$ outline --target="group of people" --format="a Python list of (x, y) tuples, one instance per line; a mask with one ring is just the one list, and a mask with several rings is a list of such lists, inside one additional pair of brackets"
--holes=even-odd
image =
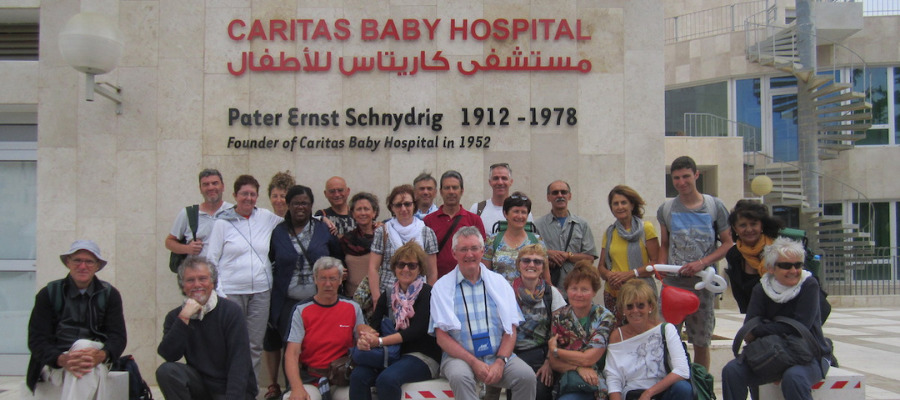
[[(831, 353), (821, 334), (817, 283), (803, 267), (803, 245), (776, 237), (779, 226), (762, 205), (742, 200), (730, 215), (720, 200), (696, 191), (697, 167), (690, 157), (679, 157), (671, 166), (672, 182), (679, 195), (658, 207), (659, 234), (643, 217), (645, 202), (635, 190), (622, 184), (611, 189), (607, 202), (616, 221), (602, 235), (599, 256), (589, 223), (567, 209), (573, 192), (567, 181), (551, 181), (546, 190), (551, 212), (535, 220), (531, 214), (532, 201), (523, 192), (511, 192), (512, 168), (506, 163), (490, 166), (491, 198), (462, 208), (463, 176), (451, 169), (437, 180), (424, 172), (410, 185), (396, 186), (385, 199), (392, 218), (379, 220), (379, 198), (363, 191), (352, 196), (344, 178), (328, 179), (324, 194), (330, 206), (316, 211), (312, 189), (296, 183), (287, 171), (275, 174), (267, 190), (274, 211), (256, 208), (260, 184), (253, 176), (240, 175), (233, 184), (234, 204), (223, 201), (224, 181), (218, 170), (206, 169), (198, 177), (203, 203), (180, 211), (164, 244), (172, 253), (188, 255), (176, 271), (185, 302), (167, 314), (158, 352), (166, 362), (157, 369), (157, 380), (165, 398), (256, 398), (259, 365), (265, 360), (271, 380), (265, 398), (314, 399), (331, 389), (326, 383), (334, 363), (352, 348), (362, 351), (399, 346), (400, 357), (380, 367), (359, 365), (349, 375), (351, 399), (368, 399), (375, 387), (379, 399), (400, 399), (402, 384), (444, 376), (459, 399), (496, 398), (503, 387), (515, 398), (558, 399), (692, 399), (689, 363), (680, 341), (680, 327), (660, 321), (660, 303), (655, 281), (645, 267), (657, 263), (682, 265), (681, 272), (663, 277), (663, 284), (690, 290), (700, 298), (700, 308), (684, 320), (684, 331), (694, 346), (694, 362), (709, 367), (709, 346), (715, 324), (712, 293), (693, 289), (696, 273), (727, 256), (735, 297), (746, 316), (788, 316), (805, 323), (822, 342), (824, 359)], [(93, 241), (77, 241), (60, 257), (70, 274), (39, 291), (28, 331), (32, 357), (27, 381), (32, 389), (39, 380), (78, 386), (79, 395), (103, 387), (83, 378), (94, 372), (101, 383), (105, 361), (115, 360), (125, 348), (125, 329), (120, 294), (94, 276), (106, 263)], [(736, 359), (723, 370), (725, 398), (740, 399), (758, 383), (749, 369)], [(792, 398), (808, 398), (811, 384), (825, 375), (827, 364), (818, 360), (785, 376)], [(774, 323), (764, 323), (752, 331), (753, 338), (786, 332)], [(280, 365), (291, 390), (283, 394), (277, 380)], [(605, 281), (602, 304), (592, 303)], [(433, 204), (436, 192), (443, 200), (441, 207)]]

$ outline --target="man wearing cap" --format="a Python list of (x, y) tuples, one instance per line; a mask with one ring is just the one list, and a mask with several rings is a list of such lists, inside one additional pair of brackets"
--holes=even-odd
[(26, 381), (28, 388), (34, 391), (37, 382), (49, 382), (55, 385), (62, 385), (62, 399), (84, 399), (104, 396), (106, 375), (108, 371), (105, 362), (118, 359), (126, 347), (126, 331), (121, 297), (118, 291), (108, 283), (97, 279), (95, 274), (106, 266), (107, 262), (102, 256), (96, 243), (89, 240), (78, 240), (73, 243), (69, 251), (60, 255), (60, 259), (70, 272), (65, 278), (51, 282), (37, 293), (29, 324), (28, 343), (31, 354)]

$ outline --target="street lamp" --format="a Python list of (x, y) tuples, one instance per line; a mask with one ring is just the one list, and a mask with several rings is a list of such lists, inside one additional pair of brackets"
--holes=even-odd
[(122, 114), (122, 105), (121, 88), (106, 82), (95, 83), (94, 75), (107, 73), (115, 69), (121, 58), (124, 46), (123, 35), (116, 24), (105, 15), (87, 12), (83, 12), (75, 15), (69, 19), (60, 32), (59, 37), (60, 51), (64, 60), (75, 69), (86, 74), (86, 101), (93, 101), (94, 92), (117, 103), (116, 114)]

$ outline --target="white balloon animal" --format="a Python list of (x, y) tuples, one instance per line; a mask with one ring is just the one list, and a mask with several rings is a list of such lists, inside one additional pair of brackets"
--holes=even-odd
[[(695, 276), (700, 277), (702, 281), (695, 284), (694, 289), (699, 291), (705, 289), (715, 294), (724, 292), (727, 286), (726, 280), (721, 276), (717, 274), (715, 268), (711, 266), (696, 273)], [(656, 271), (670, 273), (678, 273), (683, 266), (664, 264), (655, 264), (657, 265), (647, 266), (646, 270), (650, 272)]]

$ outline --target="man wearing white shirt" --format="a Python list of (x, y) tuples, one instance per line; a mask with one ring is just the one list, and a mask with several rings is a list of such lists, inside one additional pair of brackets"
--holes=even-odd
[[(511, 175), (512, 171), (508, 163), (498, 163), (490, 166), (489, 171), (490, 176), (488, 182), (492, 189), (492, 194), (491, 198), (485, 200), (474, 204), (470, 207), (469, 211), (478, 215), (481, 217), (486, 234), (489, 236), (496, 233), (495, 224), (499, 221), (506, 221), (503, 212), (503, 203), (506, 198), (510, 196), (510, 189), (514, 181)], [(527, 221), (533, 221), (533, 215), (529, 212)]]
[[(223, 211), (234, 206), (223, 200), (224, 185), (221, 173), (215, 169), (205, 169), (199, 173), (199, 190), (204, 199), (199, 205), (196, 238), (190, 228), (186, 209), (182, 208), (176, 217), (171, 230), (164, 243), (166, 249), (176, 254), (195, 255), (205, 256), (207, 251), (205, 244), (210, 233), (217, 215)], [(187, 243), (181, 243), (186, 239)]]

